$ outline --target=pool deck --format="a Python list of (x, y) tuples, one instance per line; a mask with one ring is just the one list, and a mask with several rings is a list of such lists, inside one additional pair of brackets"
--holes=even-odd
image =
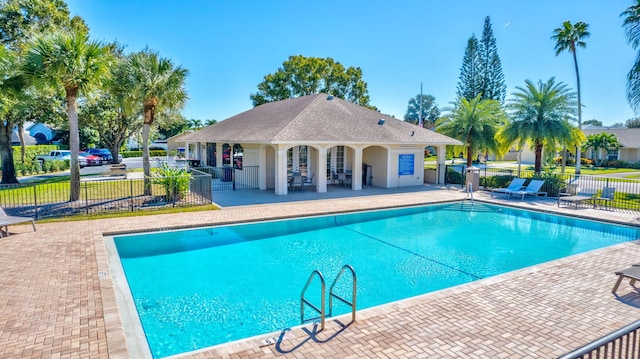
[[(625, 280), (615, 296), (610, 292), (617, 279), (613, 272), (640, 261), (640, 241), (633, 241), (573, 256), (386, 305), (358, 311), (358, 321), (344, 328), (334, 319), (328, 320), (326, 329), (316, 335), (310, 335), (313, 324), (295, 328), (276, 344), (264, 345), (261, 339), (254, 338), (179, 356), (185, 358), (547, 358), (556, 357), (611, 332), (640, 318), (640, 293)], [(126, 358), (138, 356), (128, 350), (103, 236), (110, 234), (278, 218), (440, 202), (466, 198), (466, 194), (457, 187), (423, 186), (411, 189), (370, 191), (365, 194), (348, 191), (329, 199), (313, 193), (290, 194), (286, 199), (264, 193), (248, 194), (261, 204), (247, 205), (228, 202), (222, 210), (81, 221), (38, 224), (37, 233), (29, 225), (10, 226), (11, 236), (0, 239), (0, 358)], [(640, 226), (640, 213), (587, 208), (558, 208), (554, 199), (490, 199), (488, 193), (478, 192), (474, 194), (477, 200)], [(338, 317), (344, 324), (349, 317)]]

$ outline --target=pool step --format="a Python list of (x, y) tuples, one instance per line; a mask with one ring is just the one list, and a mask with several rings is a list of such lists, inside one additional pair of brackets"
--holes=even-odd
[[(314, 270), (310, 275), (302, 291), (300, 300), (301, 300), (300, 308), (301, 314), (301, 324), (315, 320), (320, 319), (322, 331), (325, 327), (325, 283), (324, 277), (319, 270)], [(329, 316), (331, 317), (333, 313), (333, 298), (335, 298), (350, 306), (352, 310), (352, 322), (356, 322), (356, 289), (357, 277), (355, 271), (351, 265), (345, 264), (340, 271), (334, 280), (330, 288), (329, 299)], [(352, 275), (352, 299), (349, 301), (333, 292), (335, 285), (341, 277), (345, 270), (349, 270)], [(321, 303), (320, 308), (307, 300), (305, 296), (306, 291), (315, 277), (316, 276), (320, 279), (321, 289)], [(305, 319), (305, 305), (307, 305), (320, 315), (319, 317), (309, 318)]]

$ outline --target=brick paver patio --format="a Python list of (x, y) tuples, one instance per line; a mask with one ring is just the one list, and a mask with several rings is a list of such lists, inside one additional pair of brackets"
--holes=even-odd
[[(635, 241), (597, 250), (383, 306), (358, 311), (358, 322), (343, 328), (334, 320), (330, 320), (326, 330), (314, 336), (307, 334), (312, 325), (296, 328), (277, 344), (264, 346), (261, 339), (252, 339), (212, 348), (182, 356), (186, 358), (259, 358), (287, 357), (298, 358), (553, 358), (619, 328), (640, 318), (640, 293), (624, 282), (616, 297), (610, 293), (616, 279), (613, 272), (640, 261), (639, 242)], [(10, 226), (11, 237), (0, 238), (0, 358), (127, 358), (139, 355), (128, 350), (102, 234), (119, 233), (293, 216), (437, 202), (466, 198), (459, 188), (425, 187), (426, 191), (352, 198), (234, 207), (213, 211), (96, 220), (38, 224), (38, 232), (33, 232), (30, 225)], [(490, 199), (486, 193), (476, 193), (476, 199), (619, 222), (640, 226), (640, 214), (580, 208), (557, 208), (553, 200)]]

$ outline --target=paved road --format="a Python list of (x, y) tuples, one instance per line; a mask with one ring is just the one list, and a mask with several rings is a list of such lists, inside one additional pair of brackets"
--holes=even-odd
[[(110, 169), (109, 165), (104, 165), (100, 166), (94, 166), (81, 168), (80, 172), (81, 176), (89, 176), (82, 179), (92, 179), (96, 176), (108, 173)], [(18, 177), (19, 182), (23, 183), (55, 177), (69, 176), (69, 171), (64, 171), (62, 172), (50, 173), (31, 176)], [(142, 168), (142, 157), (136, 157), (132, 158), (126, 158), (122, 161), (127, 165), (127, 169), (137, 169)], [(150, 163), (152, 168), (157, 167), (163, 162), (167, 161), (167, 157), (151, 157)], [(171, 157), (168, 161), (170, 165), (176, 165), (175, 161)], [(134, 174), (139, 172), (133, 172)]]

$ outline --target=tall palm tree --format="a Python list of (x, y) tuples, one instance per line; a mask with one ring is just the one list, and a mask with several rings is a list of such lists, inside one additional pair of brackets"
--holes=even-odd
[[(556, 52), (556, 56), (565, 51), (572, 52), (576, 74), (577, 90), (577, 100), (578, 128), (582, 130), (581, 109), (581, 90), (579, 72), (576, 51), (577, 47), (585, 48), (587, 43), (583, 40), (590, 36), (590, 32), (588, 30), (589, 24), (579, 21), (573, 24), (568, 20), (563, 22), (562, 27), (554, 29), (552, 38), (556, 43), (555, 48)], [(580, 174), (581, 156), (581, 150), (579, 145), (576, 150), (576, 174)]]
[(516, 92), (512, 94), (513, 97), (508, 104), (512, 121), (499, 132), (499, 137), (504, 144), (516, 144), (520, 148), (527, 142), (532, 143), (535, 153), (535, 162), (534, 169), (536, 173), (541, 173), (542, 153), (543, 148), (547, 143), (547, 146), (565, 143), (573, 136), (571, 126), (567, 120), (575, 113), (575, 94), (568, 89), (562, 82), (556, 83), (553, 77), (546, 82), (538, 81), (537, 87), (530, 79), (525, 81), (526, 87), (516, 87)]
[(620, 144), (616, 135), (603, 132), (599, 134), (592, 134), (586, 137), (586, 141), (584, 144), (584, 149), (592, 148), (598, 166), (602, 161), (602, 150), (608, 150), (612, 148), (619, 149), (621, 145)]
[[(150, 177), (149, 146), (149, 136), (151, 127), (154, 122), (157, 110), (180, 110), (187, 100), (187, 94), (185, 88), (185, 82), (188, 71), (179, 66), (175, 66), (171, 60), (166, 58), (161, 58), (157, 52), (146, 49), (130, 56), (129, 64), (132, 77), (136, 86), (134, 90), (135, 95), (141, 103), (143, 108), (142, 148), (143, 154), (143, 169), (146, 177)], [(145, 194), (150, 194), (150, 187), (145, 185)]]
[(466, 150), (467, 166), (471, 166), (475, 154), (481, 151), (489, 151), (495, 153), (499, 151), (498, 143), (494, 140), (499, 128), (505, 124), (508, 120), (504, 111), (498, 101), (481, 99), (481, 94), (470, 100), (461, 98), (452, 110), (450, 114), (438, 120), (436, 131), (457, 139), (463, 142)]
[(111, 54), (110, 49), (99, 42), (90, 40), (86, 32), (75, 30), (68, 32), (59, 31), (35, 38), (28, 50), (25, 58), (24, 71), (35, 83), (63, 89), (65, 93), (67, 106), (67, 114), (69, 125), (69, 145), (71, 153), (70, 168), (70, 201), (77, 201), (80, 196), (80, 171), (78, 159), (79, 149), (79, 135), (77, 105), (77, 97), (82, 93), (87, 92), (99, 85), (108, 77), (111, 60)]
[[(623, 26), (625, 30), (627, 41), (635, 51), (640, 49), (640, 0), (635, 0), (633, 5), (629, 6), (620, 16), (624, 16)], [(627, 87), (626, 92), (628, 101), (633, 109), (637, 112), (640, 110), (640, 51), (638, 51), (635, 62), (627, 76)]]

